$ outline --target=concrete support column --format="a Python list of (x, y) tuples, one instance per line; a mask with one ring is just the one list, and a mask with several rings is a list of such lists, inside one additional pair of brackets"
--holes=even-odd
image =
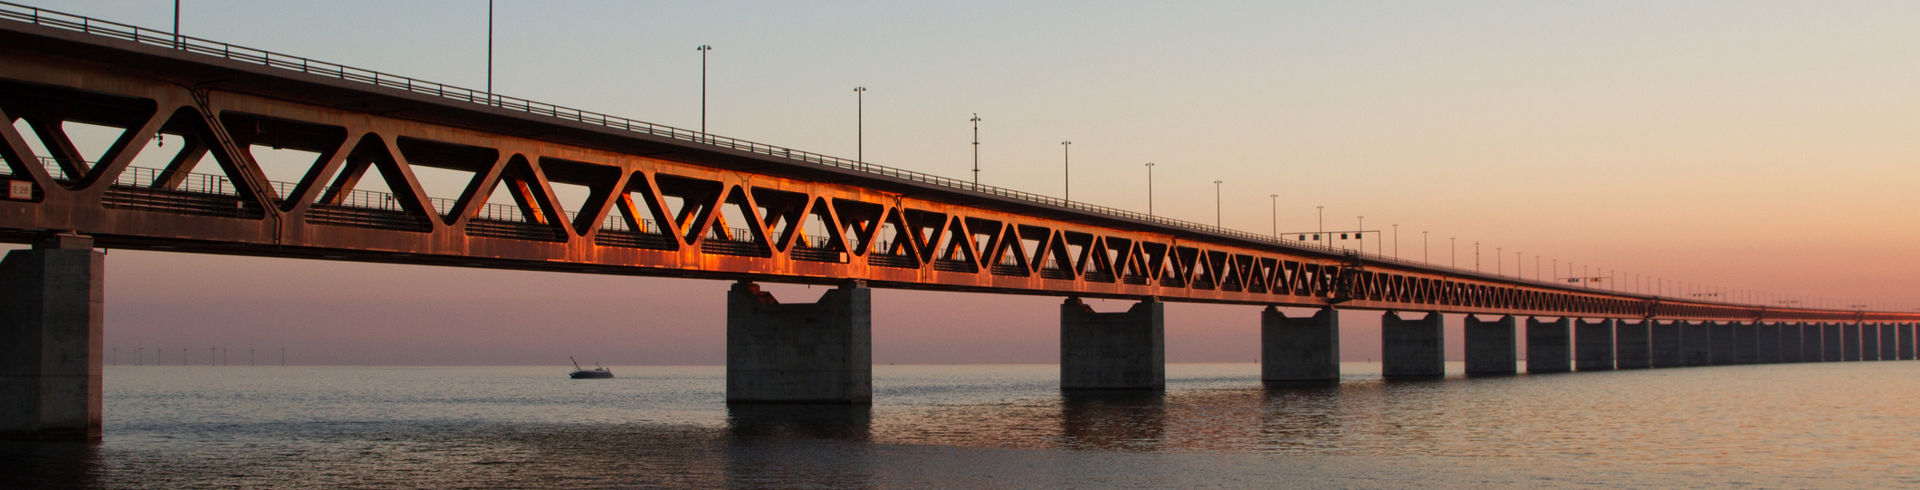
[(1818, 323), (1801, 323), (1800, 327), (1802, 331), (1802, 362), (1823, 362), (1825, 358), (1824, 328)]
[(738, 281), (727, 294), (727, 402), (732, 403), (826, 403), (871, 404), (871, 290), (859, 283), (847, 283), (824, 293), (817, 303), (782, 304), (754, 283)]
[(1710, 365), (1729, 365), (1737, 363), (1737, 342), (1735, 325), (1730, 322), (1709, 322), (1710, 328), (1710, 341), (1711, 345), (1709, 349)]
[(1650, 320), (1642, 320), (1637, 322), (1619, 321), (1615, 324), (1615, 361), (1617, 369), (1642, 369), (1651, 367), (1651, 355)]
[(1756, 323), (1750, 322), (1744, 323), (1732, 322), (1735, 349), (1732, 364), (1753, 364), (1758, 362), (1758, 356), (1759, 344), (1757, 339), (1758, 333), (1758, 327)]
[(1897, 329), (1895, 324), (1885, 323), (1881, 324), (1877, 324), (1880, 335), (1879, 345), (1880, 351), (1879, 360), (1897, 360), (1899, 357), (1897, 346), (1898, 347)]
[(1615, 321), (1611, 319), (1604, 319), (1596, 322), (1578, 321), (1575, 328), (1575, 345), (1576, 369), (1581, 371), (1614, 370), (1614, 349), (1615, 345), (1614, 332)]
[(1652, 321), (1649, 334), (1651, 342), (1651, 350), (1650, 357), (1652, 366), (1658, 368), (1665, 368), (1685, 366), (1685, 357), (1683, 349), (1682, 322), (1674, 321), (1664, 322)]
[(1879, 358), (1879, 339), (1878, 324), (1870, 323), (1863, 323), (1859, 325), (1861, 339), (1860, 337), (1861, 350), (1860, 359), (1864, 361), (1877, 361)]
[(1823, 350), (1822, 359), (1826, 362), (1839, 362), (1845, 359), (1845, 351), (1843, 339), (1843, 330), (1841, 325), (1836, 323), (1821, 323)]
[(1527, 372), (1535, 373), (1567, 372), (1571, 370), (1570, 354), (1571, 318), (1564, 317), (1552, 322), (1543, 322), (1531, 317), (1527, 321)]
[(1492, 375), (1515, 374), (1517, 369), (1516, 321), (1512, 315), (1505, 315), (1494, 321), (1483, 321), (1469, 314), (1465, 320), (1463, 336), (1465, 341), (1466, 371), (1467, 375)]
[(0, 439), (73, 440), (97, 440), (101, 438), (104, 254), (92, 249), (92, 238), (74, 235), (49, 235), (36, 240), (31, 249), (10, 251), (0, 263)]
[(1755, 363), (1781, 363), (1782, 353), (1781, 326), (1777, 323), (1757, 324), (1757, 340), (1758, 346)]
[(1861, 361), (1861, 344), (1860, 325), (1856, 323), (1852, 323), (1842, 325), (1842, 359), (1845, 361)]
[(1798, 323), (1784, 323), (1779, 325), (1780, 345), (1780, 361), (1792, 363), (1804, 362), (1803, 327)]
[(1697, 324), (1682, 322), (1682, 328), (1684, 332), (1684, 340), (1685, 366), (1703, 366), (1712, 364), (1712, 336), (1713, 324), (1709, 322), (1697, 323)]
[(1164, 335), (1164, 303), (1151, 299), (1138, 302), (1125, 312), (1097, 313), (1078, 298), (1068, 298), (1061, 307), (1061, 385), (1063, 389), (1139, 389), (1156, 390), (1165, 388)]
[(1288, 318), (1276, 308), (1271, 306), (1262, 311), (1262, 380), (1269, 383), (1334, 382), (1339, 381), (1339, 337), (1337, 312), (1331, 308), (1324, 308), (1307, 318)]
[(1437, 312), (1429, 312), (1422, 319), (1408, 320), (1400, 318), (1396, 312), (1389, 311), (1384, 314), (1381, 322), (1382, 328), (1383, 378), (1435, 378), (1444, 376), (1445, 349), (1444, 344), (1443, 316)]
[(1915, 358), (1914, 339), (1915, 330), (1913, 324), (1896, 324), (1896, 328), (1898, 335), (1898, 359), (1903, 360), (1912, 360)]

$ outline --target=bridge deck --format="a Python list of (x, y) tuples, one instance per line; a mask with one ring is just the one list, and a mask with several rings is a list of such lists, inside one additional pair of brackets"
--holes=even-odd
[[(0, 239), (23, 241), (52, 230), (93, 235), (100, 246), (467, 266), (818, 283), (858, 280), (880, 287), (1277, 305), (1559, 316), (1791, 321), (1913, 321), (1920, 314), (1763, 307), (1601, 291), (1430, 266), (1374, 255), (1330, 251), (1287, 240), (1026, 193), (583, 111), (292, 56), (0, 3), (0, 111), (10, 124), (0, 127), (1, 176), (10, 191), (0, 202)], [(278, 149), (304, 150), (313, 160), (296, 165), (297, 181), (270, 181), (261, 156)], [(82, 155), (66, 128), (79, 123), (121, 133), (102, 155)], [(464, 179), (451, 196), (428, 193), (425, 173)], [(143, 152), (169, 162), (158, 168), (132, 165)], [(585, 197), (570, 203), (556, 188), (579, 189)]]

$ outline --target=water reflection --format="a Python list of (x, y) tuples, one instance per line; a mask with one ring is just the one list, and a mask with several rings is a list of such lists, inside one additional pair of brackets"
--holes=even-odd
[(833, 404), (736, 404), (727, 404), (727, 424), (729, 434), (733, 440), (741, 442), (788, 439), (817, 439), (864, 442), (871, 439), (872, 411), (869, 405)]
[(832, 404), (729, 404), (727, 422), (728, 446), (723, 450), (728, 487), (779, 487), (864, 488), (874, 486), (874, 469), (870, 461), (872, 421), (871, 407), (864, 405)]
[(1284, 452), (1335, 447), (1341, 430), (1340, 384), (1268, 384), (1263, 392), (1259, 421), (1261, 445), (1271, 451)]
[(1158, 390), (1111, 390), (1089, 391), (1070, 390), (1062, 393), (1061, 407), (1062, 433), (1064, 445), (1070, 448), (1087, 449), (1153, 450), (1159, 449), (1165, 431), (1167, 415), (1166, 393)]
[(98, 472), (99, 451), (97, 443), (83, 442), (0, 441), (0, 460), (7, 469), (0, 472), (0, 488), (85, 488), (97, 486), (96, 476)]

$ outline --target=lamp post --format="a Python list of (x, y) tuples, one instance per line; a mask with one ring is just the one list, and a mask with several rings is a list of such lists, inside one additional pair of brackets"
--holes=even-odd
[(1450, 267), (1453, 267), (1457, 268), (1457, 237), (1449, 237), (1450, 243)]
[(1153, 168), (1156, 164), (1153, 162), (1146, 162), (1145, 166), (1147, 170), (1147, 193), (1148, 215), (1153, 215), (1153, 183), (1152, 172)]
[[(489, 104), (492, 105), (493, 95), (492, 77), (493, 71), (494, 13), (494, 0), (488, 0), (487, 49), (486, 84), (486, 91), (489, 97)], [(178, 36), (178, 1), (176, 1), (176, 27), (175, 25), (176, 39)]]
[(1070, 149), (1071, 141), (1062, 141), (1061, 144), (1063, 148), (1063, 199), (1070, 201)]
[(1398, 249), (1398, 224), (1393, 224), (1392, 226), (1394, 231), (1393, 236), (1393, 256), (1396, 260), (1400, 257)]
[(973, 148), (973, 184), (977, 187), (979, 183), (979, 175), (980, 171), (979, 162), (979, 139), (978, 130), (979, 122), (983, 120), (978, 117), (977, 113), (973, 113), (971, 120), (973, 127), (973, 140), (972, 144)]
[(702, 44), (695, 49), (701, 53), (701, 132), (703, 135), (707, 133), (707, 53), (712, 50), (711, 46)]
[(1221, 217), (1222, 213), (1221, 198), (1221, 188), (1222, 180), (1216, 180), (1212, 182), (1216, 184), (1216, 228), (1221, 227), (1222, 222)]
[(1496, 275), (1503, 275), (1503, 247), (1496, 247)]
[(868, 91), (865, 86), (860, 86), (853, 89), (856, 94), (857, 111), (857, 121), (856, 125), (857, 133), (856, 162), (861, 163), (864, 168), (863, 145), (863, 100), (864, 92)]
[[(172, 30), (175, 49), (181, 49), (183, 46), (181, 39), (180, 28), (180, 20), (181, 4), (180, 0), (175, 0), (173, 12), (173, 30)], [(492, 0), (489, 0), (489, 64), (491, 59), (490, 53), (491, 41), (491, 36)], [(490, 73), (490, 64), (489, 66), (489, 75)]]
[(1277, 241), (1279, 238), (1277, 231), (1277, 193), (1271, 194), (1270, 195), (1272, 214), (1272, 228), (1274, 237)]
[(1430, 256), (1428, 244), (1429, 231), (1422, 230), (1423, 259), (1423, 263), (1430, 264)]
[(1475, 256), (1474, 259), (1475, 271), (1476, 273), (1481, 271), (1480, 258), (1480, 242), (1476, 241), (1474, 244), (1474, 252)]
[[(1317, 213), (1317, 228), (1316, 241), (1320, 241), (1325, 234), (1324, 227), (1324, 205), (1316, 205)], [(1331, 248), (1329, 240), (1321, 242), (1325, 248)]]

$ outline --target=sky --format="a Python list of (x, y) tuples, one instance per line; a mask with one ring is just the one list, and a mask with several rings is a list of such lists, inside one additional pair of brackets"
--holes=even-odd
[[(973, 165), (972, 115), (979, 114), (981, 183), (1145, 212), (1148, 162), (1154, 162), (1155, 214), (1257, 232), (1366, 228), (1386, 231), (1363, 246), (1412, 259), (1528, 276), (1609, 275), (1623, 291), (1664, 279), (1669, 292), (1722, 291), (1725, 297), (1910, 311), (1920, 306), (1920, 224), (1916, 218), (1920, 160), (1920, 2), (1505, 2), (673, 2), (495, 0), (493, 86), (499, 93), (687, 128), (700, 126), (701, 60), (695, 45), (712, 45), (707, 60), (707, 125), (719, 134), (966, 179)], [(611, 364), (716, 364), (724, 362), (724, 282), (115, 251), (108, 258), (107, 346), (129, 361), (133, 349), (166, 348), (172, 364), (183, 346), (202, 364), (210, 347), (227, 347), (229, 362), (244, 364), (243, 349), (257, 349), (263, 363), (283, 345), (298, 364), (552, 364), (572, 355)], [(180, 30), (189, 35), (474, 88), (487, 86), (487, 8), (483, 0), (286, 2), (184, 0)], [(1057, 362), (1059, 298), (903, 291), (874, 292), (874, 361), (889, 363)], [(1176, 304), (1167, 308), (1167, 360), (1174, 362), (1250, 362), (1258, 357), (1258, 307)], [(26, 2), (31, 5), (165, 30), (172, 24), (171, 1)], [(1378, 359), (1377, 312), (1346, 312), (1342, 317), (1345, 360)], [(819, 288), (771, 285), (783, 301), (812, 301)], [(1071, 182), (1061, 167), (1064, 140), (1071, 140)], [(1095, 308), (1118, 312), (1127, 303), (1099, 300)], [(1449, 333), (1450, 351), (1460, 350), (1457, 324)]]

